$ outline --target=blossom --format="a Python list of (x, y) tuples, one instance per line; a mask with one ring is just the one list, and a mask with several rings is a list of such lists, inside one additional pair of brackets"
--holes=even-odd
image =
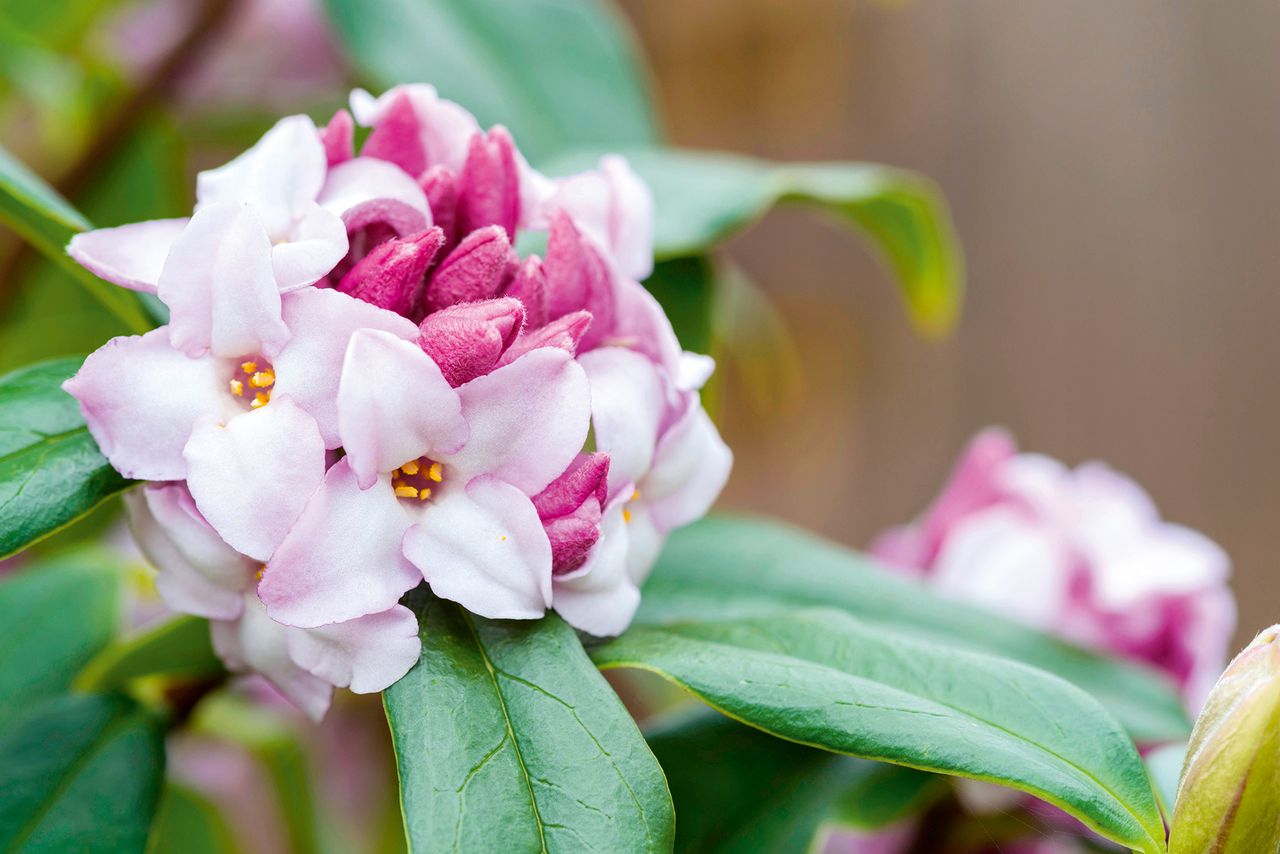
[(397, 680), (417, 661), (420, 649), (416, 619), (409, 609), (397, 604), (380, 613), (312, 629), (289, 628), (269, 619), (252, 588), (261, 563), (228, 547), (199, 512), (188, 490), (180, 483), (156, 483), (126, 495), (130, 526), (144, 555), (158, 569), (157, 588), (167, 604), (174, 609), (210, 618), (214, 648), (232, 670), (259, 672), (311, 717), (319, 719), (328, 707), (332, 686), (349, 687), (357, 693), (379, 692)]
[(1086, 463), (1072, 470), (1041, 454), (1018, 454), (1010, 437), (999, 430), (985, 430), (972, 441), (942, 492), (917, 523), (885, 532), (873, 543), (872, 552), (890, 566), (923, 579), (949, 595), (987, 607), (1076, 642), (1153, 665), (1177, 681), (1190, 711), (1195, 712), (1223, 667), (1235, 617), (1234, 601), (1226, 585), (1230, 561), (1220, 547), (1198, 532), (1162, 520), (1149, 496), (1137, 483), (1100, 463)]

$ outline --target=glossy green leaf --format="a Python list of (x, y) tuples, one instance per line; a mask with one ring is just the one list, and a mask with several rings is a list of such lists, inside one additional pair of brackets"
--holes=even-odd
[(829, 607), (724, 618), (688, 619), (662, 626), (635, 625), (621, 637), (592, 649), (592, 657), (600, 667), (637, 667), (663, 675), (726, 714), (779, 737), (841, 753), (1010, 786), (1057, 805), (1106, 837), (1144, 852), (1163, 852), (1163, 826), (1140, 755), (1117, 721), (1090, 696), (1059, 678), (1016, 662), (898, 635)]
[(100, 554), (86, 549), (33, 565), (0, 581), (0, 732), (6, 724), (32, 705), (66, 692), (79, 669), (111, 640), (117, 628), (121, 594), (121, 575)]
[(26, 367), (0, 377), (0, 557), (7, 556), (69, 524), (130, 484), (107, 463), (85, 425), (76, 401), (61, 389), (61, 383), (78, 371), (82, 358), (64, 358)]
[(470, 614), (453, 604), (425, 595), (415, 602), (421, 619), (422, 657), (415, 667), (383, 695), (395, 745), (407, 833), (412, 851), (670, 851), (674, 829), (671, 801), (662, 772), (627, 711), (589, 660), (573, 630), (554, 615), (539, 621), (489, 621)]
[[(778, 204), (795, 203), (816, 209), (859, 231), (894, 274), (913, 319), (924, 332), (942, 332), (951, 326), (958, 315), (964, 284), (963, 261), (947, 206), (933, 182), (916, 173), (868, 163), (773, 163), (727, 154), (651, 148), (625, 150), (627, 158), (652, 189), (656, 201), (655, 252), (659, 260), (700, 255), (753, 223)], [(553, 160), (545, 167), (550, 174), (565, 174), (592, 166), (598, 153), (574, 153)]]
[(164, 787), (146, 849), (147, 854), (235, 854), (239, 849), (227, 821), (212, 802), (186, 787), (170, 783)]
[(103, 851), (108, 852), (142, 852), (163, 779), (164, 759), (163, 733), (159, 721), (151, 714), (123, 697), (68, 695), (41, 705), (0, 733), (0, 850), (31, 852)]
[(608, 147), (652, 143), (656, 134), (645, 79), (631, 35), (611, 5), (595, 0), (393, 0), (373, 4), (360, 0), (326, 0), (330, 16), (356, 64), (380, 89), (403, 83), (429, 83), (476, 114), (483, 125), (506, 124), (525, 155), (536, 160), (577, 145)]
[(137, 295), (129, 291), (104, 282), (84, 269), (66, 254), (65, 247), (73, 235), (90, 227), (88, 221), (38, 177), (0, 147), (0, 221), (7, 224), (42, 253), (69, 273), (98, 300), (134, 332), (144, 332), (155, 326)]
[(662, 722), (644, 732), (667, 777), (677, 815), (676, 852), (749, 852), (808, 851), (822, 823), (836, 819), (870, 829), (881, 827), (925, 805), (948, 788), (940, 777), (904, 767), (870, 762), (806, 747), (768, 735), (723, 716), (701, 710)]
[(867, 557), (783, 523), (750, 517), (718, 516), (707, 519), (674, 533), (646, 586), (637, 620), (659, 625), (686, 617), (700, 618), (732, 616), (776, 609), (781, 605), (838, 607), (871, 624), (955, 646), (1015, 659), (1058, 675), (1091, 694), (1106, 706), (1141, 744), (1187, 738), (1191, 725), (1171, 683), (1151, 670), (1090, 653), (980, 609), (948, 600), (909, 580), (882, 571)]
[(208, 620), (190, 616), (179, 616), (105, 648), (88, 663), (76, 679), (76, 686), (83, 690), (100, 692), (123, 687), (131, 680), (157, 676), (182, 679), (213, 678), (225, 673), (225, 668), (213, 649)]

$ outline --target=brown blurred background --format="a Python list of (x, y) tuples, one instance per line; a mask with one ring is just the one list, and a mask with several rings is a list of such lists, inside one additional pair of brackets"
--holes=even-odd
[(733, 254), (777, 304), (796, 337), (805, 380), (801, 406), (762, 421), (741, 396), (729, 398), (723, 429), (739, 460), (725, 503), (785, 517), (847, 543), (863, 546), (878, 529), (913, 517), (933, 495), (967, 438), (986, 423), (1004, 423), (1029, 448), (1073, 462), (1102, 458), (1146, 485), (1168, 518), (1206, 531), (1235, 557), (1242, 640), (1280, 617), (1280, 578), (1273, 555), (1280, 532), (1280, 454), (1277, 449), (1280, 287), (1280, 4), (1263, 0), (1154, 2), (872, 2), (860, 0), (629, 0), (624, 4), (654, 65), (667, 129), (673, 141), (784, 159), (874, 159), (933, 175), (950, 199), (968, 259), (969, 287), (964, 316), (949, 340), (929, 343), (912, 334), (888, 279), (857, 244), (799, 211), (777, 212), (733, 246)]

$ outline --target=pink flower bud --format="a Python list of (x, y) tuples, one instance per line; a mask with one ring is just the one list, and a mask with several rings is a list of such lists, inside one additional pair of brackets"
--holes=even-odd
[(458, 182), (455, 175), (446, 166), (438, 165), (430, 168), (422, 176), (419, 183), (427, 199), (434, 224), (442, 229), (445, 235), (446, 245), (452, 246), (457, 237)]
[(391, 102), (387, 110), (370, 133), (362, 149), (362, 155), (388, 161), (399, 166), (411, 176), (419, 176), (427, 167), (418, 118), (415, 112), (410, 95), (406, 92), (399, 92)]
[(334, 115), (326, 127), (320, 131), (320, 137), (326, 154), (327, 162), (330, 167), (351, 160), (354, 156), (354, 122), (350, 113), (344, 109), (339, 109)]
[(524, 309), (518, 301), (510, 297), (456, 305), (431, 314), (421, 323), (419, 345), (435, 362), (450, 385), (455, 387), (488, 373), (498, 365), (505, 352), (516, 339), (524, 321)]
[(540, 327), (546, 324), (548, 319), (546, 300), (546, 277), (543, 271), (541, 259), (535, 255), (528, 258), (517, 269), (504, 295), (520, 300), (525, 305), (527, 322), (530, 327)]
[(609, 467), (609, 455), (604, 453), (579, 454), (567, 470), (532, 500), (552, 545), (552, 576), (564, 575), (581, 567), (599, 538), (602, 509), (607, 497), (607, 479)]
[(466, 162), (459, 180), (460, 188), (458, 210), (459, 228), (463, 234), (490, 225), (497, 225), (504, 229), (509, 239), (513, 239), (520, 212), (520, 189), (514, 142), (504, 127), (496, 126), (486, 134), (477, 133), (471, 138)]
[(426, 294), (428, 311), (432, 312), (460, 303), (491, 299), (500, 293), (504, 280), (509, 277), (515, 262), (515, 255), (504, 231), (500, 227), (491, 226), (470, 233), (443, 261), (431, 277)]
[(347, 273), (343, 277), (337, 286), (338, 290), (369, 303), (409, 317), (420, 303), (426, 270), (444, 242), (444, 236), (440, 228), (432, 228), (406, 238), (388, 240), (376, 246)]
[(1280, 850), (1280, 643), (1280, 624), (1263, 631), (1233, 660), (1214, 687), (1193, 732), (1180, 781), (1169, 843), (1170, 854), (1199, 854), (1205, 852), (1236, 854)]
[(539, 328), (525, 331), (507, 350), (499, 364), (507, 364), (532, 350), (545, 347), (552, 347), (564, 350), (572, 355), (576, 355), (578, 345), (590, 326), (593, 319), (588, 312), (575, 312)]
[(555, 319), (576, 311), (589, 311), (595, 320), (582, 343), (585, 350), (597, 345), (613, 322), (616, 304), (610, 270), (598, 251), (578, 230), (570, 218), (562, 212), (556, 212), (553, 216), (549, 232), (547, 254), (543, 267), (547, 285), (547, 308), (549, 318)]

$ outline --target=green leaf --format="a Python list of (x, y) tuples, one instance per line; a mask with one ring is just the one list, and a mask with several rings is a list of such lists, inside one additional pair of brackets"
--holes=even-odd
[(474, 112), (482, 124), (506, 124), (525, 155), (536, 160), (575, 146), (603, 147), (650, 144), (656, 135), (645, 78), (632, 37), (612, 6), (597, 0), (403, 0), (369, 3), (362, 0), (325, 0), (332, 20), (358, 67), (380, 88), (415, 82), (434, 84), (442, 94)]
[(0, 581), (0, 732), (6, 724), (32, 705), (66, 692), (79, 669), (99, 650), (108, 644), (116, 631), (121, 593), (121, 576), (98, 553), (85, 550), (31, 566)]
[(107, 463), (87, 429), (75, 400), (60, 389), (61, 383), (78, 371), (82, 357), (58, 359), (23, 368), (0, 377), (0, 559), (11, 554), (64, 527), (130, 485)]
[(6, 727), (0, 737), (0, 847), (7, 851), (42, 852), (88, 851), (141, 852), (145, 847), (150, 821), (162, 783), (164, 760), (163, 734), (158, 719), (132, 702), (122, 697), (66, 695), (34, 709), (26, 717)]
[(149, 854), (235, 854), (239, 849), (229, 826), (215, 804), (193, 791), (177, 784), (170, 783), (165, 785), (146, 849)]
[(158, 676), (185, 679), (216, 677), (225, 672), (225, 668), (213, 649), (208, 620), (190, 616), (180, 616), (105, 648), (86, 665), (76, 679), (76, 687), (82, 690), (100, 692), (123, 687), (134, 679)]
[(700, 619), (748, 614), (790, 606), (829, 606), (843, 609), (869, 624), (952, 645), (1011, 658), (1058, 675), (1090, 693), (1107, 707), (1140, 743), (1156, 743), (1187, 738), (1191, 725), (1172, 685), (1155, 671), (1088, 652), (985, 611), (943, 598), (919, 584), (881, 570), (869, 558), (786, 524), (752, 517), (714, 516), (674, 533), (646, 586), (637, 621), (657, 625), (688, 617)]
[(1083, 691), (1054, 676), (1008, 660), (955, 649), (953, 645), (921, 641), (864, 623), (836, 609), (815, 608), (728, 618), (689, 619), (662, 626), (634, 625), (626, 634), (591, 651), (599, 667), (636, 667), (663, 675), (726, 714), (779, 737), (841, 753), (1010, 786), (1057, 805), (1106, 837), (1144, 852), (1163, 852), (1163, 826), (1140, 755), (1117, 721)]
[(672, 806), (662, 772), (626, 710), (585, 654), (574, 631), (554, 615), (538, 621), (489, 621), (470, 614), (458, 606), (426, 595), (417, 600), (423, 649), (419, 663), (384, 695), (401, 781), (401, 798), (411, 851), (670, 851), (674, 829)]
[[(755, 222), (776, 205), (790, 202), (812, 207), (859, 231), (897, 278), (911, 316), (922, 331), (935, 333), (947, 330), (958, 316), (964, 281), (963, 261), (946, 203), (933, 183), (917, 173), (869, 163), (773, 163), (728, 154), (649, 148), (623, 152), (654, 193), (656, 205), (655, 252), (659, 260), (702, 254)], [(545, 167), (550, 174), (565, 174), (592, 166), (599, 155), (594, 151), (558, 157)]]
[(155, 325), (136, 294), (103, 281), (84, 269), (66, 254), (65, 248), (73, 235), (91, 227), (88, 221), (37, 176), (0, 147), (0, 222), (6, 223), (37, 249), (68, 272), (89, 292), (134, 332), (145, 332)]
[(861, 760), (814, 749), (775, 738), (723, 716), (702, 711), (682, 715), (646, 730), (645, 735), (666, 775), (677, 814), (676, 852), (764, 852), (809, 850), (820, 825), (835, 818), (873, 830), (917, 810), (948, 788), (940, 777), (911, 769)]

